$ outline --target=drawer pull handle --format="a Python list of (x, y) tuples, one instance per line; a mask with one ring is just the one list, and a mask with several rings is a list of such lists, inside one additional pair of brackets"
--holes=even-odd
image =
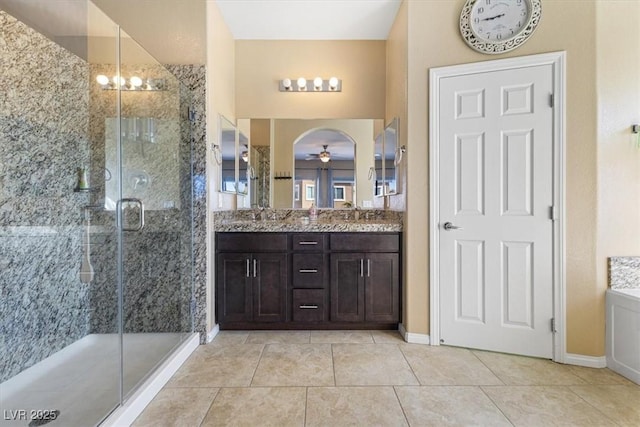
[(319, 243), (316, 241), (301, 241), (300, 240), (299, 245), (316, 245)]
[(300, 305), (299, 308), (302, 309), (317, 309), (319, 308), (318, 305)]
[(318, 273), (318, 270), (316, 269), (300, 269), (299, 272), (302, 273)]

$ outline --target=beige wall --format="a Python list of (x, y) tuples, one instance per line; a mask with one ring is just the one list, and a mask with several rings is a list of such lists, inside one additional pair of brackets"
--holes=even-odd
[[(640, 19), (640, 1), (607, 1), (597, 3), (597, 48), (598, 152), (598, 203), (597, 266), (598, 312), (593, 315), (604, 316), (604, 291), (607, 286), (607, 258), (611, 256), (640, 255), (640, 148), (637, 137), (630, 132), (631, 124), (640, 124), (640, 35), (637, 30)], [(585, 342), (588, 336), (585, 330)]]
[[(383, 118), (385, 113), (385, 41), (295, 41), (237, 40), (236, 45), (236, 84), (237, 116), (251, 118), (304, 118), (308, 119), (331, 118)], [(342, 79), (343, 87), (340, 93), (302, 93), (278, 92), (278, 81), (286, 77), (294, 80), (299, 77), (314, 78), (318, 76), (327, 79), (332, 76)]]
[[(206, 6), (207, 34), (207, 56), (206, 60), (207, 70), (206, 95), (207, 114), (206, 116), (207, 146), (218, 143), (219, 116), (222, 115), (235, 122), (235, 98), (234, 41), (232, 35), (224, 21), (215, 1), (208, 0)], [(212, 215), (212, 210), (219, 209), (230, 209), (235, 208), (236, 196), (219, 192), (219, 167), (213, 159), (212, 151), (207, 149), (207, 194), (208, 200), (207, 205), (209, 245), (207, 245), (207, 274), (209, 286), (207, 288), (207, 330), (211, 330), (214, 325), (214, 316), (215, 304), (213, 290), (215, 267)]]
[[(408, 192), (405, 236), (406, 244), (405, 284), (407, 295), (405, 326), (409, 332), (429, 334), (428, 310), (420, 310), (428, 305), (428, 232), (423, 221), (428, 212), (428, 69), (435, 67), (563, 50), (567, 52), (566, 205), (567, 352), (592, 356), (604, 356), (604, 326), (605, 256), (627, 250), (637, 252), (640, 239), (638, 231), (638, 154), (633, 158), (632, 152), (621, 141), (633, 115), (638, 116), (638, 39), (637, 35), (638, 3), (626, 1), (596, 3), (591, 0), (579, 1), (546, 0), (543, 5), (542, 20), (535, 34), (525, 45), (510, 53), (496, 57), (479, 54), (468, 48), (459, 36), (458, 23), (462, 1), (406, 1), (408, 8), (409, 61), (408, 164)], [(606, 236), (610, 243), (598, 245), (598, 239), (607, 233), (617, 210), (610, 210), (611, 204), (627, 209), (633, 235), (626, 234), (626, 240), (635, 240), (634, 244), (624, 243), (621, 236)], [(619, 175), (607, 169), (622, 160), (624, 173)], [(619, 105), (626, 111), (624, 116), (613, 114), (607, 105)], [(614, 16), (625, 17), (626, 24), (620, 24), (618, 17), (612, 19), (609, 10), (615, 4)], [(612, 186), (625, 182), (619, 191), (610, 191)], [(604, 53), (613, 43), (618, 45), (614, 52)], [(596, 42), (603, 47), (597, 56), (595, 50)], [(598, 219), (606, 211), (606, 222)], [(600, 68), (596, 68), (596, 57), (600, 60)], [(600, 26), (596, 37), (596, 22)], [(595, 232), (599, 224), (602, 232)], [(596, 96), (596, 84), (600, 85)]]

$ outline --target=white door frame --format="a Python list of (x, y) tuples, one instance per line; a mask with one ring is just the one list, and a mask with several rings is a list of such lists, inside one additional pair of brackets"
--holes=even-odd
[(555, 325), (555, 332), (553, 340), (553, 360), (562, 363), (566, 362), (566, 338), (565, 239), (565, 128), (566, 70), (566, 52), (557, 52), (443, 67), (429, 69), (429, 123), (430, 211), (429, 227), (430, 235), (429, 249), (430, 283), (430, 345), (440, 345), (440, 338), (439, 245), (439, 151), (438, 144), (440, 133), (439, 123), (440, 87), (441, 79), (449, 77), (546, 65), (552, 65), (554, 102), (553, 119), (553, 188), (554, 210), (553, 233), (553, 264), (554, 268), (553, 301)]

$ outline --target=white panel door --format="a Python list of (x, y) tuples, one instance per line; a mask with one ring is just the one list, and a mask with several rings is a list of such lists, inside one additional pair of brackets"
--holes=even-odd
[(553, 310), (553, 224), (550, 214), (553, 203), (553, 114), (550, 99), (553, 88), (552, 65), (543, 65), (523, 68), (463, 75), (443, 78), (440, 85), (439, 160), (439, 245), (440, 337), (443, 344), (548, 358), (553, 357), (553, 335), (551, 329)]

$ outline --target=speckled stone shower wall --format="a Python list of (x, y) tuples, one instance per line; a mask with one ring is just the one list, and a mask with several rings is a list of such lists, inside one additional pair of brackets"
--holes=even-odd
[(7, 379), (86, 335), (89, 330), (89, 286), (80, 283), (78, 274), (81, 260), (82, 207), (90, 201), (88, 195), (73, 192), (76, 180), (76, 168), (88, 164), (89, 153), (88, 138), (89, 70), (85, 61), (59, 46), (6, 13), (0, 10), (0, 170), (0, 381)]

